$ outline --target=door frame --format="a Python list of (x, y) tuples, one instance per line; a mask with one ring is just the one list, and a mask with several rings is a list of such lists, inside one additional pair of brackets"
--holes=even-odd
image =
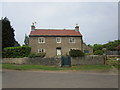
[(57, 47), (56, 49), (56, 56), (60, 56), (57, 54), (58, 53), (57, 50), (60, 50), (61, 54), (60, 57), (62, 54), (62, 52), (61, 47)]

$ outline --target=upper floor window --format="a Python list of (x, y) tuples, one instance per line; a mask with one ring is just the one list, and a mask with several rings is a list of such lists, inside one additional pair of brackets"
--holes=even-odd
[(73, 37), (69, 38), (69, 43), (75, 43), (75, 38), (71, 38)]
[(59, 37), (56, 38), (56, 43), (61, 43), (61, 38)]
[(38, 49), (38, 53), (45, 53), (45, 49), (41, 48), (42, 49)]
[(38, 43), (45, 43), (45, 38), (44, 37), (40, 37), (39, 39), (38, 37)]

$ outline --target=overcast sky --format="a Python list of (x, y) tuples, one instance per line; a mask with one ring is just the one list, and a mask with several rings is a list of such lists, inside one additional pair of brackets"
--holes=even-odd
[(75, 25), (75, 24), (79, 24), (80, 28), (80, 30), (79, 30), (83, 36), (83, 38), (84, 42), (88, 44), (92, 44), (92, 45), (96, 43), (99, 44), (103, 44), (108, 42), (109, 41), (117, 40), (118, 38), (118, 3), (116, 2), (72, 2), (49, 2), (51, 3), (45, 2), (36, 2), (38, 3), (30, 2), (17, 3), (13, 2), (4, 2), (6, 3), (2, 3), (2, 16), (4, 17), (8, 17), (8, 18), (11, 22), (12, 27), (15, 29), (15, 37), (18, 42), (22, 45), (24, 41), (24, 37), (26, 33), (28, 36), (30, 32), (30, 27), (32, 23), (33, 22), (37, 22), (36, 27), (37, 28), (41, 29), (42, 28), (46, 28), (50, 29), (54, 28), (70, 29), (74, 29)]

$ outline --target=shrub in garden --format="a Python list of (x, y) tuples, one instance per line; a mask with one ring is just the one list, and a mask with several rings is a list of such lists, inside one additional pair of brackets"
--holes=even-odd
[(72, 57), (80, 57), (84, 56), (84, 53), (80, 50), (76, 50), (72, 49), (71, 51), (70, 49), (69, 55)]
[(94, 53), (94, 55), (103, 55), (103, 51), (101, 50), (96, 50)]
[(45, 57), (46, 53), (38, 53), (34, 54), (36, 53), (32, 53), (27, 57), (31, 58), (40, 57)]
[(32, 53), (31, 54), (30, 53), (28, 57), (31, 58), (35, 58), (36, 56), (36, 54)]
[(31, 48), (27, 46), (20, 46), (18, 47), (10, 47), (4, 48), (2, 54), (3, 58), (15, 58), (28, 57), (29, 53), (30, 55)]

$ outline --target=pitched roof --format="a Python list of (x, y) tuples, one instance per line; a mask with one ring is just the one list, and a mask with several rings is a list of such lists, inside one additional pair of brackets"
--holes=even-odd
[(35, 36), (39, 35), (40, 36), (44, 35), (55, 36), (82, 36), (81, 33), (74, 30), (60, 29), (35, 29), (35, 31), (31, 31), (30, 34), (30, 36), (34, 36), (35, 34)]

